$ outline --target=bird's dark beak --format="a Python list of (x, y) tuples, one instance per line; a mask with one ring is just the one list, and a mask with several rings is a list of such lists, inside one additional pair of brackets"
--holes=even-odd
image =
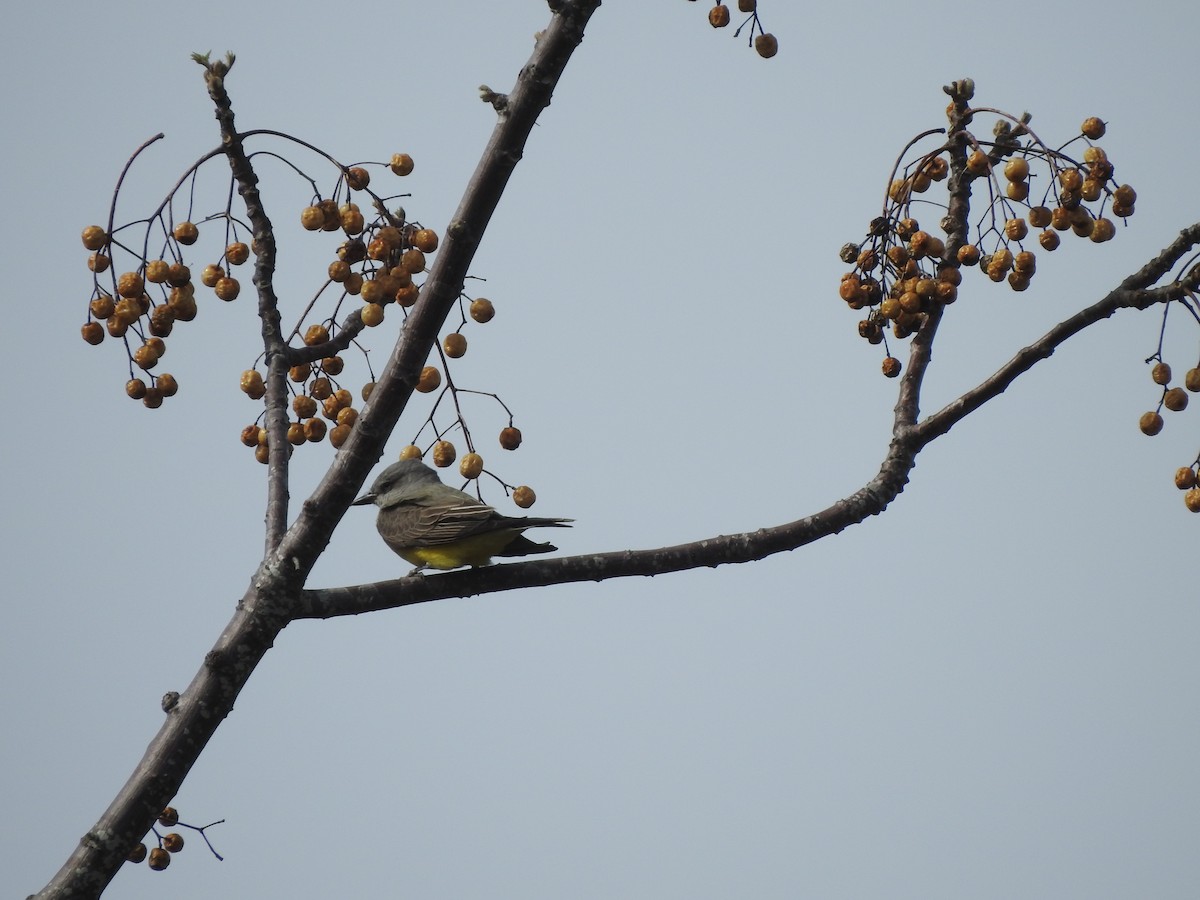
[(367, 492), (352, 502), (351, 505), (365, 505), (373, 503), (375, 501), (376, 495), (372, 492)]

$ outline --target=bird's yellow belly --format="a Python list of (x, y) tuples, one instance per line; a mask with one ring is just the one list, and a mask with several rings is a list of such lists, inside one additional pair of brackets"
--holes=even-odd
[(395, 552), (413, 565), (445, 570), (466, 566), (484, 566), (490, 564), (492, 556), (504, 549), (517, 535), (512, 531), (499, 531), (476, 535), (461, 541), (426, 547), (394, 547)]

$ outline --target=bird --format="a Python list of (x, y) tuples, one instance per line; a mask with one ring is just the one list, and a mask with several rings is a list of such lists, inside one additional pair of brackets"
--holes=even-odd
[(353, 501), (351, 505), (375, 504), (378, 508), (376, 527), (386, 544), (402, 558), (416, 566), (410, 574), (421, 574), (425, 568), (448, 570), (466, 566), (476, 567), (490, 565), (493, 557), (515, 557), (553, 552), (559, 548), (550, 543), (538, 543), (523, 536), (526, 529), (537, 527), (569, 527), (573, 519), (553, 517), (512, 517), (504, 515), (469, 494), (443, 484), (437, 472), (418, 458), (409, 458), (389, 465), (378, 475), (368, 491)]

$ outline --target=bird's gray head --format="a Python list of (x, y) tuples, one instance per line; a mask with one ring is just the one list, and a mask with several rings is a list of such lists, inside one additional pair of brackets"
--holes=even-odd
[(425, 464), (418, 458), (400, 460), (388, 466), (379, 474), (367, 492), (355, 500), (351, 505), (363, 505), (371, 503), (378, 503), (381, 497), (400, 495), (425, 485), (442, 483), (436, 471)]

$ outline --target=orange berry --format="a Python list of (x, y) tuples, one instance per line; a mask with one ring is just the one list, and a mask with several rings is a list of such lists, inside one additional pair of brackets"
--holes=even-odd
[(139, 400), (145, 396), (147, 391), (147, 385), (141, 378), (133, 378), (126, 382), (125, 389), (126, 395), (132, 399)]
[(1028, 234), (1028, 227), (1024, 219), (1018, 218), (1010, 219), (1005, 222), (1004, 230), (1006, 237), (1010, 240), (1021, 240)]
[(499, 437), (499, 442), (501, 447), (506, 450), (516, 450), (520, 445), (522, 441), (522, 433), (517, 427), (509, 426), (501, 430)]
[(346, 406), (338, 411), (335, 421), (337, 425), (351, 427), (355, 424), (358, 416), (357, 410), (350, 406)]
[(267, 464), (269, 461), (269, 446), (265, 443), (260, 443), (255, 449), (254, 454), (257, 461), (263, 464)]
[(1060, 239), (1058, 233), (1050, 230), (1045, 230), (1039, 236), (1039, 245), (1044, 249), (1048, 251), (1054, 251), (1060, 244)]
[(1175, 472), (1174, 482), (1176, 487), (1181, 490), (1187, 490), (1195, 487), (1197, 483), (1196, 472), (1190, 467), (1181, 467)]
[(370, 184), (370, 175), (369, 171), (361, 167), (351, 167), (347, 173), (347, 184), (353, 190), (363, 190)]
[(307, 346), (316, 346), (324, 343), (329, 340), (329, 333), (326, 327), (320, 324), (313, 324), (306, 331), (303, 338), (304, 342)]
[(339, 356), (334, 356), (321, 359), (321, 368), (326, 375), (335, 377), (343, 371), (344, 363), (343, 359)]
[(754, 12), (756, 9), (756, 0), (738, 0), (738, 4), (739, 12), (746, 13)]
[(892, 356), (888, 356), (882, 361), (881, 369), (886, 378), (893, 378), (899, 375), (901, 370), (901, 365), (900, 360)]
[(189, 245), (193, 244), (198, 240), (199, 234), (197, 226), (193, 223), (189, 221), (178, 223), (173, 230), (173, 234), (175, 238), (180, 244)]
[(225, 276), (224, 270), (220, 265), (210, 264), (205, 266), (201, 273), (200, 280), (203, 285), (211, 288), (215, 286), (219, 280)]
[(1184, 495), (1185, 506), (1192, 512), (1200, 512), (1200, 488), (1193, 488)]
[(1050, 225), (1052, 220), (1052, 214), (1050, 209), (1044, 206), (1038, 206), (1030, 209), (1028, 216), (1029, 222), (1035, 227), (1040, 228), (1044, 228)]
[(184, 843), (183, 837), (177, 833), (173, 832), (163, 836), (162, 843), (164, 849), (171, 853), (176, 853), (183, 849)]
[(1189, 399), (1187, 392), (1182, 387), (1175, 387), (1166, 391), (1163, 398), (1163, 403), (1166, 408), (1174, 412), (1182, 411), (1187, 407)]
[(147, 858), (147, 848), (145, 844), (139, 842), (129, 853), (126, 858), (129, 862), (136, 864), (140, 863)]
[(81, 237), (82, 237), (83, 246), (90, 251), (97, 251), (104, 247), (108, 241), (108, 236), (104, 229), (96, 225), (91, 225), (83, 229)]
[(990, 162), (986, 153), (981, 150), (975, 150), (968, 156), (966, 168), (969, 173), (976, 176), (981, 176), (987, 174), (990, 170)]
[(155, 385), (161, 392), (164, 397), (170, 397), (175, 395), (178, 390), (178, 386), (177, 381), (174, 376), (168, 373), (161, 373), (156, 378)]
[(1191, 368), (1185, 374), (1184, 385), (1188, 391), (1195, 392), (1200, 392), (1200, 368)]
[(361, 399), (364, 403), (368, 401), (372, 394), (375, 387), (375, 382), (369, 382), (364, 384), (360, 392)]
[(289, 443), (296, 447), (306, 442), (306, 434), (303, 423), (295, 422), (289, 424), (286, 437)]
[(323, 440), (327, 432), (327, 427), (324, 420), (317, 418), (313, 418), (304, 423), (304, 430), (306, 441), (315, 443)]
[(1129, 184), (1123, 184), (1114, 190), (1113, 195), (1114, 203), (1126, 207), (1132, 207), (1136, 200), (1136, 192)]
[(239, 438), (242, 444), (248, 447), (254, 447), (258, 445), (258, 438), (259, 426), (256, 424), (251, 424), (242, 429)]
[(222, 277), (216, 281), (214, 288), (214, 293), (220, 299), (227, 302), (235, 300), (240, 292), (240, 284), (236, 278), (228, 277)]
[(181, 262), (170, 264), (168, 268), (166, 282), (173, 287), (181, 287), (189, 283), (191, 278), (190, 268)]
[(145, 268), (145, 277), (148, 282), (159, 284), (166, 282), (170, 269), (169, 265), (164, 259), (148, 261)]
[(393, 173), (399, 176), (406, 176), (412, 172), (414, 167), (414, 161), (410, 155), (403, 153), (397, 153), (392, 156), (390, 166)]
[(243, 371), (240, 382), (240, 389), (254, 400), (261, 399), (265, 394), (266, 390), (261, 373), (254, 369)]
[(149, 851), (148, 864), (149, 868), (156, 871), (166, 870), (170, 863), (170, 854), (164, 849), (160, 847), (155, 847)]
[(718, 4), (709, 10), (708, 17), (711, 26), (715, 28), (720, 28), (725, 27), (729, 24), (730, 16), (728, 8), (722, 4)]
[(104, 339), (105, 328), (98, 322), (90, 321), (81, 327), (81, 335), (86, 342), (93, 345), (99, 345)]
[(419, 287), (411, 283), (398, 288), (395, 293), (394, 299), (399, 305), (407, 308), (412, 306), (418, 298), (419, 294)]
[(1161, 432), (1163, 425), (1163, 419), (1158, 413), (1150, 411), (1143, 414), (1139, 420), (1139, 427), (1142, 432), (1149, 436), (1154, 436)]
[(144, 282), (142, 276), (135, 272), (126, 272), (119, 276), (117, 282), (117, 289), (120, 296), (127, 298), (135, 298), (140, 296), (144, 290)]
[(304, 419), (310, 418), (316, 415), (317, 409), (317, 401), (311, 396), (301, 394), (294, 397), (292, 403), (293, 410), (299, 418)]
[(161, 407), (163, 400), (163, 395), (160, 389), (156, 387), (148, 387), (145, 395), (142, 399), (143, 405), (151, 409), (155, 409)]
[(754, 41), (754, 47), (757, 53), (763, 58), (772, 58), (778, 53), (778, 42), (776, 37), (770, 33), (764, 33), (757, 36)]
[(244, 264), (248, 260), (250, 252), (248, 245), (243, 242), (236, 242), (228, 245), (225, 252), (225, 257), (229, 264), (235, 266)]
[(101, 253), (93, 253), (89, 256), (88, 265), (89, 270), (98, 274), (107, 271), (111, 264), (111, 260), (109, 256)]
[(136, 349), (133, 354), (133, 359), (134, 363), (144, 370), (149, 370), (156, 366), (159, 360), (158, 354), (147, 343)]
[(1096, 140), (1102, 137), (1105, 133), (1106, 127), (1104, 122), (1097, 117), (1092, 116), (1084, 120), (1081, 126), (1081, 133), (1090, 139)]
[(329, 432), (329, 439), (331, 444), (335, 449), (341, 447), (349, 437), (351, 430), (350, 425), (335, 425)]
[(296, 383), (301, 383), (307, 380), (312, 371), (312, 367), (310, 363), (301, 363), (289, 369), (288, 376), (290, 380)]
[(465, 353), (467, 349), (467, 338), (457, 331), (446, 336), (443, 342), (443, 349), (447, 356), (451, 358), (461, 358)]
[(399, 460), (410, 459), (419, 459), (422, 455), (420, 450), (416, 445), (410, 444), (402, 448), (399, 455)]
[(437, 233), (431, 229), (423, 228), (414, 232), (411, 238), (411, 245), (423, 253), (430, 253), (436, 250), (439, 242)]
[(515, 488), (512, 495), (514, 503), (522, 509), (526, 509), (532, 506), (536, 501), (536, 495), (532, 488), (526, 485), (522, 485)]
[(1165, 386), (1171, 382), (1172, 372), (1170, 365), (1164, 362), (1158, 362), (1153, 367), (1151, 371), (1151, 375), (1153, 382), (1159, 385)]

